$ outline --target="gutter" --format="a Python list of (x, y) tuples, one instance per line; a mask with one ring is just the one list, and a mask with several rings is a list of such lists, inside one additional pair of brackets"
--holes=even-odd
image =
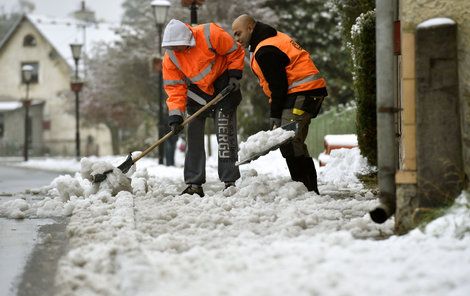
[(378, 178), (380, 197), (380, 205), (375, 209), (370, 212), (371, 219), (377, 223), (383, 223), (395, 213), (396, 207), (396, 186), (395, 181), (397, 148), (395, 130), (395, 113), (397, 110), (395, 106), (395, 97), (398, 95), (396, 90), (397, 80), (397, 65), (394, 53), (394, 23), (397, 12), (398, 0), (384, 1), (380, 0), (376, 0), (376, 65), (377, 87), (377, 134), (378, 156)]

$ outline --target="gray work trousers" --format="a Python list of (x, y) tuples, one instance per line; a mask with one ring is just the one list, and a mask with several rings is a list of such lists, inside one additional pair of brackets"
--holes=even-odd
[[(224, 111), (220, 108), (216, 108), (213, 112), (214, 123), (218, 145), (218, 171), (219, 179), (223, 182), (234, 182), (240, 178), (240, 172), (238, 166), (235, 166), (238, 156), (237, 125), (236, 110)], [(184, 169), (184, 179), (186, 184), (194, 184), (201, 185), (206, 182), (206, 173), (205, 169), (206, 161), (206, 156), (204, 144), (204, 138), (205, 122), (207, 117), (202, 114), (188, 124), (187, 133), (187, 145)]]

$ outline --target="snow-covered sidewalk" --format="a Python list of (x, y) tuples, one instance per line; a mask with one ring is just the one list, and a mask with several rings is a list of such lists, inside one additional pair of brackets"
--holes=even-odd
[[(49, 186), (37, 190), (47, 198), (33, 201), (18, 200), (0, 205), (0, 217), (71, 216), (67, 231), (70, 238), (70, 250), (60, 261), (56, 281), (60, 288), (60, 295), (378, 295), (469, 295), (470, 285), (466, 275), (470, 272), (470, 213), (467, 193), (463, 193), (448, 213), (425, 227), (400, 237), (393, 235), (393, 218), (380, 226), (372, 222), (367, 214), (377, 203), (374, 193), (362, 186), (354, 174), (370, 170), (357, 149), (332, 151), (331, 161), (319, 171), (320, 196), (306, 191), (303, 184), (291, 181), (284, 161), (278, 150), (242, 167), (242, 177), (233, 188), (223, 191), (223, 184), (218, 181), (215, 159), (208, 159), (206, 194), (204, 198), (179, 194), (184, 187), (182, 167), (159, 166), (153, 159), (141, 159), (132, 178), (132, 192), (123, 191), (114, 196), (107, 190), (96, 190), (78, 174), (60, 176)], [(65, 165), (79, 171), (79, 163)], [(107, 159), (117, 165), (124, 159)]]

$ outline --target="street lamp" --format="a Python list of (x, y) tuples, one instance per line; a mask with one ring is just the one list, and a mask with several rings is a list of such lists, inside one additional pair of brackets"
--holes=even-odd
[[(167, 17), (169, 8), (171, 5), (169, 1), (165, 0), (155, 0), (151, 2), (151, 7), (152, 7), (156, 25), (158, 32), (158, 41), (159, 57), (162, 61), (162, 46), (161, 48), (163, 29), (163, 25), (165, 24)], [(159, 138), (163, 137), (164, 124), (163, 119), (163, 75), (160, 66), (159, 76), (158, 74), (159, 96), (158, 101), (159, 109), (158, 113), (159, 117), (158, 122)], [(159, 164), (163, 164), (164, 153), (164, 149), (163, 145), (159, 145)]]
[(22, 73), (23, 79), (26, 84), (26, 96), (23, 102), (23, 105), (25, 109), (24, 132), (24, 161), (28, 161), (29, 139), (29, 108), (31, 104), (31, 100), (29, 98), (29, 86), (32, 79), (32, 75), (34, 70), (33, 66), (29, 65), (25, 65), (23, 66), (22, 67)]
[(169, 8), (170, 8), (171, 4), (168, 0), (155, 0), (151, 2), (156, 24), (158, 26), (163, 26), (166, 21)]
[(79, 94), (82, 88), (83, 84), (79, 79), (78, 66), (81, 55), (82, 48), (82, 44), (74, 43), (76, 44), (70, 44), (71, 49), (73, 58), (75, 62), (75, 75), (74, 79), (71, 83), (71, 89), (75, 94), (75, 104), (76, 126), (76, 155), (78, 161), (80, 158), (80, 141), (79, 118)]

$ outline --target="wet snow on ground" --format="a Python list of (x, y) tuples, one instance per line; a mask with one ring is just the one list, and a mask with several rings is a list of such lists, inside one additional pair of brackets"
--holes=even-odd
[[(67, 231), (70, 238), (70, 250), (60, 261), (56, 280), (62, 295), (377, 295), (469, 295), (470, 285), (466, 275), (470, 273), (470, 230), (469, 195), (464, 191), (446, 214), (424, 227), (403, 236), (393, 236), (393, 218), (381, 225), (372, 222), (367, 214), (377, 203), (375, 192), (363, 187), (355, 173), (366, 173), (371, 170), (357, 148), (334, 150), (331, 155), (332, 160), (319, 171), (320, 196), (310, 192), (300, 183), (290, 181), (286, 165), (278, 150), (242, 167), (242, 177), (233, 188), (223, 191), (223, 184), (217, 180), (216, 159), (208, 159), (207, 182), (204, 186), (206, 197), (178, 195), (184, 187), (182, 168), (161, 166), (153, 159), (141, 159), (131, 179), (129, 191), (113, 192), (113, 179), (107, 186), (95, 187), (79, 173), (80, 163), (74, 163), (76, 174), (58, 176), (50, 185), (36, 190), (46, 198), (16, 199), (0, 205), (0, 216), (13, 218), (71, 216)], [(115, 166), (125, 159), (105, 159)], [(92, 158), (84, 161), (98, 162), (104, 160)]]

